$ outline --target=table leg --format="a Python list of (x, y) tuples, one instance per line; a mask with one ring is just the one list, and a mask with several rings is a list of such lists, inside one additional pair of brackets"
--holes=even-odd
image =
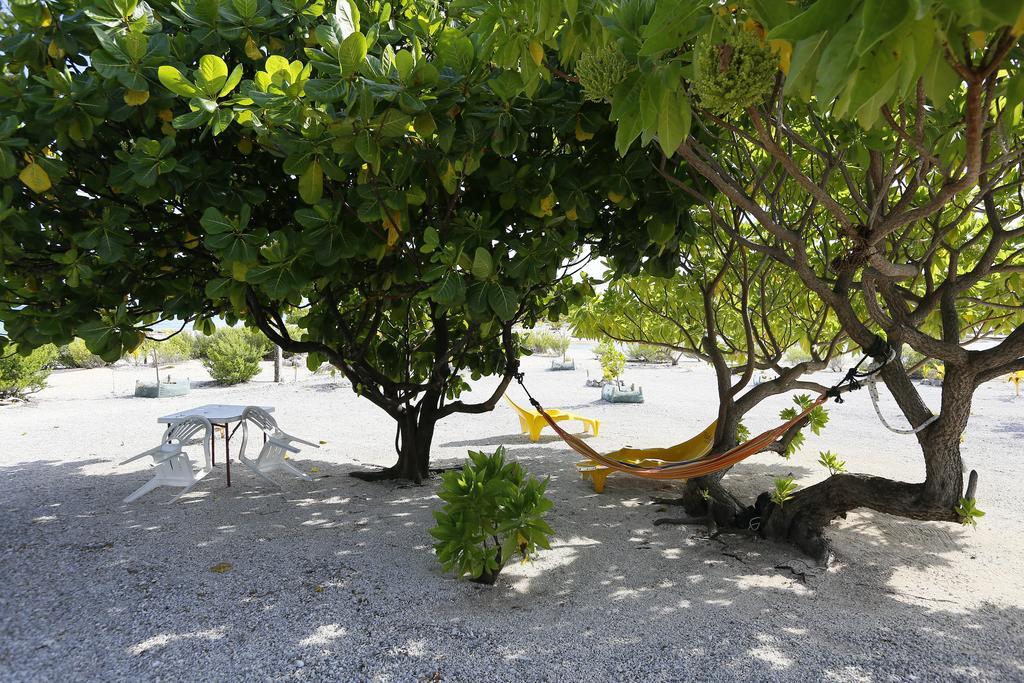
[(210, 443), (211, 441), (211, 467), (215, 466), (216, 461), (215, 454), (215, 443), (216, 445), (215, 433), (211, 435)]
[(224, 423), (225, 439), (225, 450), (226, 472), (226, 482), (227, 488), (231, 486), (230, 455), (230, 438), (231, 434), (228, 423)]

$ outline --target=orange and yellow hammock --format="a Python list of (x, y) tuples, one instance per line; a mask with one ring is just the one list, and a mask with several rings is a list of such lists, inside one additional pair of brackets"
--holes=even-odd
[(643, 478), (657, 480), (684, 480), (704, 476), (730, 467), (751, 456), (764, 450), (828, 399), (828, 394), (821, 394), (815, 401), (791, 419), (723, 453), (710, 454), (717, 424), (713, 423), (696, 437), (667, 449), (621, 449), (610, 454), (601, 454), (577, 436), (567, 432), (531, 397), (531, 403), (554, 431), (575, 451), (588, 460), (576, 465), (582, 474), (592, 479), (595, 492), (603, 491), (605, 478), (613, 472), (620, 472)]

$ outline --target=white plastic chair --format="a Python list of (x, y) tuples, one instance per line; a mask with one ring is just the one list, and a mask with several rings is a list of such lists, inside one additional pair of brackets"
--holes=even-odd
[[(188, 418), (168, 426), (163, 435), (160, 445), (123, 461), (120, 466), (147, 456), (152, 456), (155, 467), (155, 473), (152, 479), (124, 499), (124, 503), (129, 503), (160, 486), (184, 487), (182, 491), (169, 502), (175, 502), (188, 492), (212, 470), (210, 443), (213, 431), (210, 422), (205, 418), (196, 416)], [(205, 457), (205, 466), (197, 470), (193, 468), (192, 462), (182, 448), (188, 443), (194, 442), (194, 438), (201, 430), (206, 430), (202, 440)]]
[[(242, 413), (243, 438), (238, 457), (239, 461), (268, 483), (280, 487), (267, 473), (277, 470), (283, 470), (307, 481), (312, 481), (312, 477), (285, 459), (286, 453), (299, 453), (300, 449), (293, 445), (293, 442), (317, 448), (319, 445), (291, 435), (281, 430), (276, 421), (267, 411), (255, 406), (249, 406)], [(245, 454), (247, 443), (249, 421), (264, 432), (266, 440), (256, 459), (247, 458)]]

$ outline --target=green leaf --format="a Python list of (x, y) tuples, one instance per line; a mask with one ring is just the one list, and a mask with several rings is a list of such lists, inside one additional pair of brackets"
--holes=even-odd
[(461, 276), (454, 272), (450, 272), (441, 278), (433, 293), (432, 298), (439, 304), (446, 306), (455, 306), (461, 304), (465, 299), (465, 285)]
[(823, 32), (814, 36), (797, 42), (794, 46), (791, 58), (791, 64), (789, 74), (785, 77), (784, 92), (787, 96), (795, 96), (804, 101), (811, 100), (814, 78), (823, 49), (827, 42), (828, 34)]
[(401, 137), (407, 132), (410, 122), (412, 122), (412, 117), (397, 109), (392, 108), (384, 111), (379, 120), (380, 130), (381, 135), (385, 137)]
[(318, 161), (313, 161), (300, 176), (298, 185), (300, 197), (308, 204), (316, 204), (321, 198), (323, 194), (323, 171)]
[(6, 147), (0, 146), (0, 178), (8, 178), (14, 175), (17, 171), (17, 166), (14, 154), (8, 149)]
[(200, 223), (207, 234), (215, 235), (219, 234), (232, 232), (235, 226), (216, 208), (212, 207), (208, 207), (204, 212), (200, 220)]
[(207, 54), (200, 58), (199, 69), (195, 72), (196, 86), (211, 99), (215, 98), (227, 81), (228, 71), (226, 63), (219, 56)]
[(343, 40), (347, 39), (350, 35), (358, 31), (360, 16), (359, 9), (352, 0), (337, 0), (334, 15), (340, 33), (339, 37)]
[(310, 79), (305, 83), (304, 88), (305, 95), (316, 102), (334, 102), (338, 101), (344, 97), (346, 91), (345, 82), (338, 79)]
[(616, 133), (615, 145), (619, 154), (624, 156), (631, 144), (641, 132), (642, 125), (639, 101), (645, 78), (639, 74), (635, 74), (616, 87), (612, 105), (611, 118), (619, 123)]
[(691, 123), (691, 109), (689, 100), (681, 89), (674, 91), (667, 87), (662, 87), (658, 117), (658, 138), (663, 154), (669, 158), (673, 157), (681, 144), (689, 134)]
[(217, 111), (212, 118), (211, 124), (212, 132), (215, 137), (221, 134), (230, 124), (234, 117), (234, 112), (228, 108), (222, 108)]
[(472, 274), (477, 278), (481, 280), (485, 280), (491, 277), (494, 272), (494, 266), (492, 258), (489, 252), (482, 247), (477, 247), (475, 252), (471, 270)]
[[(356, 74), (363, 63), (367, 55), (368, 47), (366, 39), (361, 32), (356, 31), (345, 38), (342, 42), (339, 48), (339, 63), (342, 69), (342, 73), (347, 76)], [(345, 1), (341, 0), (340, 5)]]
[(448, 29), (443, 32), (436, 46), (437, 53), (442, 65), (450, 67), (457, 72), (464, 74), (470, 70), (474, 61), (475, 51), (471, 40), (456, 30)]
[(86, 248), (94, 249), (100, 261), (104, 263), (114, 263), (123, 257), (127, 240), (125, 235), (110, 229), (106, 226), (100, 226), (89, 231), (80, 242)]
[(910, 13), (910, 0), (865, 0), (863, 12), (863, 25), (856, 46), (856, 53), (862, 55), (895, 30)]
[(512, 320), (518, 311), (518, 302), (514, 290), (496, 283), (491, 283), (488, 287), (488, 301), (493, 311), (505, 322)]
[(820, 106), (827, 107), (854, 75), (851, 65), (855, 57), (854, 49), (862, 24), (859, 12), (853, 19), (841, 27), (825, 48), (820, 59), (816, 75), (816, 84), (814, 92)]
[(955, 91), (962, 81), (961, 77), (949, 64), (940, 50), (935, 50), (922, 74), (927, 97), (934, 105), (941, 105), (945, 103), (951, 94)]
[(221, 89), (218, 93), (218, 97), (224, 97), (234, 90), (241, 80), (242, 76), (242, 67), (239, 63), (230, 73)]
[(413, 122), (415, 132), (422, 138), (426, 140), (430, 138), (436, 130), (437, 126), (432, 116), (429, 112), (422, 112), (416, 116)]
[(357, 152), (361, 158), (375, 169), (379, 168), (380, 160), (380, 147), (369, 130), (363, 130), (356, 136), (355, 143), (355, 147)]
[(144, 34), (139, 33), (129, 32), (121, 39), (120, 43), (125, 54), (131, 62), (136, 63), (142, 60), (145, 55), (147, 50), (148, 40)]
[(132, 65), (127, 62), (125, 57), (118, 57), (101, 48), (91, 52), (90, 59), (93, 68), (106, 78), (116, 78), (120, 73), (132, 70)]
[(796, 41), (813, 36), (824, 31), (836, 28), (847, 18), (851, 4), (849, 0), (818, 0), (812, 6), (798, 14), (790, 20), (771, 29), (766, 36), (767, 40), (782, 39)]
[(96, 320), (80, 326), (77, 331), (78, 335), (86, 341), (88, 349), (94, 353), (99, 354), (103, 353), (115, 344), (119, 349), (119, 336), (117, 333), (117, 328), (110, 323), (103, 320)]
[(406, 81), (412, 73), (414, 66), (414, 58), (411, 52), (404, 50), (400, 50), (395, 53), (394, 65), (399, 75), (401, 81)]
[(474, 282), (468, 287), (467, 294), (467, 305), (471, 313), (480, 316), (486, 315), (490, 318), (491, 310), (487, 298), (488, 290), (486, 282)]
[(237, 14), (244, 19), (250, 19), (256, 16), (258, 9), (258, 5), (257, 0), (231, 0)]
[(288, 262), (269, 265), (254, 266), (246, 272), (246, 281), (250, 284), (257, 285), (273, 299), (283, 299), (300, 290), (302, 283), (294, 269)]
[(412, 76), (412, 85), (416, 87), (428, 88), (438, 83), (440, 76), (438, 69), (432, 63), (425, 61), (421, 61), (415, 66)]
[(203, 110), (199, 110), (178, 116), (173, 119), (172, 124), (175, 129), (185, 130), (195, 128), (205, 123), (211, 118), (210, 114)]
[(692, 0), (660, 0), (650, 21), (643, 32), (643, 42), (638, 54), (642, 56), (652, 56), (664, 51), (679, 48), (688, 42), (697, 26), (701, 12), (706, 10), (708, 4)]
[(796, 3), (789, 0), (750, 0), (750, 10), (755, 19), (763, 25), (766, 30), (780, 25), (792, 19), (801, 11), (801, 7)]
[(175, 68), (171, 66), (163, 65), (158, 68), (158, 78), (165, 88), (178, 95), (185, 97), (197, 97), (202, 94), (197, 88), (184, 78), (180, 72)]

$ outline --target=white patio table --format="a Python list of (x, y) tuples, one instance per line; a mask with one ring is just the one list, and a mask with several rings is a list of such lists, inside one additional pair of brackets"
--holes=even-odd
[[(207, 404), (159, 417), (157, 421), (162, 424), (172, 424), (193, 416), (205, 417), (215, 427), (220, 427), (224, 430), (225, 444), (226, 478), (226, 486), (231, 487), (230, 456), (230, 438), (241, 425), (242, 412), (249, 406), (243, 405), (221, 404)], [(211, 464), (215, 466), (215, 437), (211, 434)], [(270, 406), (258, 406), (268, 412), (273, 412), (274, 408)], [(233, 429), (229, 428), (231, 423), (237, 423)], [(264, 443), (266, 440), (266, 434), (264, 434)]]

